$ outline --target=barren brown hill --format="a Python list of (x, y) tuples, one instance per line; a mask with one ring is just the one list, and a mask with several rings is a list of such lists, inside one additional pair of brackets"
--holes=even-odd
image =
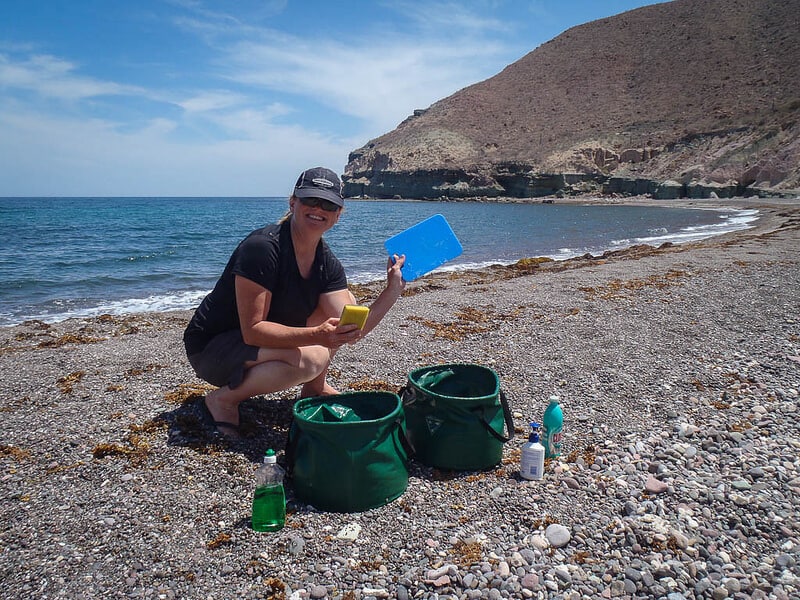
[(351, 196), (406, 197), (540, 196), (555, 193), (603, 192), (646, 193), (662, 196), (773, 193), (800, 187), (800, 0), (678, 0), (652, 5), (569, 29), (487, 80), (464, 89), (412, 115), (391, 132), (373, 140), (351, 154), (345, 173), (346, 193)]

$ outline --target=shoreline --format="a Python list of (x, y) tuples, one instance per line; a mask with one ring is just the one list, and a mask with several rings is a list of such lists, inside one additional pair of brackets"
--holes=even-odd
[[(162, 310), (188, 310), (194, 307), (184, 305), (187, 295), (205, 294), (201, 292), (165, 293), (145, 298), (131, 298), (100, 302), (98, 307), (75, 307), (57, 314), (22, 316), (13, 316), (14, 322), (0, 323), (0, 327), (8, 327), (23, 323), (27, 320), (41, 320), (47, 323), (54, 323), (73, 318), (92, 318), (105, 314), (120, 316), (136, 314), (145, 314)], [(655, 200), (647, 197), (599, 198), (590, 196), (583, 198), (569, 198), (559, 202), (570, 205), (605, 206), (622, 205), (673, 208), (695, 208), (704, 210), (725, 211), (731, 210), (744, 211), (750, 209), (759, 211), (759, 221), (764, 215), (764, 209), (771, 210), (784, 207), (800, 206), (800, 198), (792, 201), (777, 199), (753, 204), (754, 198), (742, 198), (727, 202), (700, 200), (679, 200), (675, 201)], [(458, 265), (445, 265), (434, 274), (472, 271), (514, 265), (508, 261), (496, 262), (486, 261), (478, 264)], [(380, 282), (380, 278), (367, 280), (363, 276), (350, 283), (355, 287), (370, 286)], [(559, 262), (576, 258), (567, 253), (560, 255), (551, 254), (550, 257)], [(608, 251), (624, 251), (637, 244), (629, 241), (630, 246), (617, 248), (609, 244)], [(548, 256), (527, 256), (514, 262), (546, 258)], [(672, 244), (683, 245), (690, 242), (681, 241), (679, 234)], [(727, 234), (713, 234), (703, 240), (712, 240)], [(602, 248), (596, 248), (590, 251), (597, 255), (604, 253)], [(424, 202), (416, 199), (408, 202)], [(752, 229), (752, 226), (746, 226), (744, 230)], [(8, 321), (12, 318), (9, 312)]]
[[(198, 421), (198, 402), (208, 388), (193, 375), (183, 353), (181, 335), (191, 310), (67, 320), (49, 325), (38, 322), (0, 328), (0, 405), (3, 421), (0, 486), (0, 598), (142, 597), (213, 598), (248, 597), (357, 599), (386, 598), (589, 597), (790, 598), (800, 593), (800, 398), (800, 206), (758, 202), (763, 214), (754, 228), (687, 244), (642, 247), (562, 261), (525, 260), (514, 266), (432, 275), (412, 283), (382, 324), (356, 346), (342, 348), (332, 365), (330, 383), (342, 390), (398, 390), (413, 367), (441, 363), (476, 363), (494, 368), (511, 403), (517, 436), (504, 446), (502, 463), (487, 472), (443, 473), (412, 462), (407, 492), (387, 506), (356, 514), (321, 513), (290, 498), (287, 526), (275, 534), (257, 534), (249, 526), (254, 468), (268, 446), (283, 452), (296, 390), (249, 400), (241, 407), (246, 439), (233, 445), (213, 439)], [(519, 457), (528, 421), (539, 419), (550, 393), (560, 394), (565, 414), (564, 455), (548, 464), (543, 481), (527, 482), (518, 477)], [(378, 292), (378, 284), (356, 290), (362, 300)], [(348, 526), (360, 529), (355, 540), (339, 534)]]

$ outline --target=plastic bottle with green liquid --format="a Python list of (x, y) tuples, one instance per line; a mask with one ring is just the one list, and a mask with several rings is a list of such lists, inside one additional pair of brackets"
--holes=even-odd
[(266, 452), (263, 464), (256, 470), (256, 484), (252, 507), (252, 529), (261, 532), (278, 531), (285, 525), (285, 495), (283, 483), (284, 471), (277, 461), (274, 450), (270, 449)]

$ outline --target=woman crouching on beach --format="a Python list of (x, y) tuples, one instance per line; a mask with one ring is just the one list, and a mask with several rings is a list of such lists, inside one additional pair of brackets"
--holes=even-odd
[(238, 437), (240, 403), (251, 397), (284, 390), (301, 384), (301, 398), (339, 393), (326, 382), (328, 367), (336, 350), (343, 345), (355, 343), (378, 324), (400, 296), (405, 286), (401, 272), (405, 256), (390, 257), (387, 266), (387, 285), (371, 306), (367, 322), (361, 331), (354, 324), (338, 326), (340, 314), (345, 304), (356, 304), (348, 288), (344, 269), (322, 237), (338, 222), (344, 205), (339, 177), (332, 171), (321, 166), (303, 171), (298, 179), (289, 202), (289, 212), (280, 222), (252, 231), (236, 248), (214, 288), (196, 310), (184, 333), (184, 342), (188, 359), (198, 377), (219, 388), (206, 395), (204, 406), (219, 433), (231, 437)]

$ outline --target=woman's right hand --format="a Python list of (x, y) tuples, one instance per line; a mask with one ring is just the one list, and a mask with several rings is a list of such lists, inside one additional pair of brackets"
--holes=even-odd
[(320, 338), (319, 344), (330, 349), (337, 349), (343, 345), (348, 344), (352, 344), (358, 341), (362, 335), (362, 331), (354, 323), (339, 326), (339, 317), (333, 317), (328, 319), (317, 327), (317, 333)]

